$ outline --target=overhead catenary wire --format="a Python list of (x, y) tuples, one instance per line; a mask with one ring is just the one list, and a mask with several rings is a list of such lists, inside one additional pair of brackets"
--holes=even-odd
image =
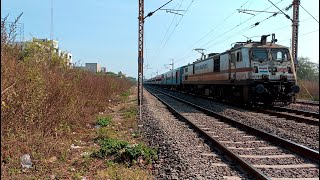
[[(158, 50), (154, 55), (152, 59), (156, 59), (154, 58), (157, 57), (159, 54), (162, 48), (162, 45), (164, 41), (167, 36), (168, 33), (171, 28), (171, 27), (173, 24), (173, 23), (177, 16), (174, 16), (169, 27), (168, 27), (164, 36), (162, 40), (161, 39), (160, 48), (159, 46)], [(182, 0), (180, 3), (179, 8), (181, 8), (181, 6), (184, 0)]]
[(301, 6), (304, 10), (305, 11), (316, 21), (319, 23), (319, 22), (310, 12), (309, 14), (309, 10), (308, 12), (300, 3), (300, 8)]
[[(257, 16), (263, 12), (260, 12), (256, 14), (244, 21), (235, 26), (231, 29), (226, 32), (225, 32), (220, 35), (215, 39), (211, 40), (204, 45), (200, 47), (202, 47), (212, 42), (213, 41), (222, 37), (229, 32), (230, 32), (235, 29), (239, 27), (243, 24)], [(186, 58), (191, 56), (189, 56), (192, 52), (191, 50), (189, 53), (181, 58), (178, 59), (178, 61), (176, 61), (176, 63), (186, 59)], [(270, 6), (265, 9), (263, 10), (265, 11), (271, 8), (272, 7), (274, 6)], [(281, 0), (275, 3), (276, 4), (277, 4), (283, 1), (284, 0)], [(248, 2), (248, 1), (244, 3), (240, 8)], [(201, 41), (204, 37), (208, 36), (206, 35), (202, 38), (201, 37)], [(194, 45), (198, 43), (197, 41)], [(207, 34), (209, 34), (208, 32)]]
[(268, 0), (269, 2), (281, 12), (285, 15), (285, 17), (291, 20), (292, 21), (293, 21), (290, 17), (290, 16), (285, 13), (272, 2), (273, 1)]
[[(316, 30), (310, 31), (306, 33), (299, 35), (298, 37), (304, 36), (309, 34), (314, 33), (320, 30), (318, 29)], [(289, 40), (291, 40), (291, 38), (290, 38), (283, 40), (279, 41), (279, 42), (283, 42)]]
[(185, 12), (182, 16), (178, 22), (175, 26), (173, 30), (167, 39), (165, 43), (162, 48), (164, 48), (167, 43), (171, 37), (174, 32), (176, 28), (179, 24), (184, 16), (188, 11), (192, 4), (193, 4), (194, 0), (192, 0)]
[[(184, 13), (181, 17), (178, 22), (175, 26), (171, 33), (168, 37), (164, 44), (159, 51), (160, 53), (160, 50), (164, 48), (174, 32), (177, 27), (180, 23), (182, 19), (186, 14), (195, 0), (192, 0), (191, 2)], [(158, 53), (157, 56), (159, 55)]]
[[(222, 43), (223, 42), (227, 41), (228, 40), (233, 37), (234, 37), (239, 34), (249, 30), (250, 29), (251, 29), (257, 26), (261, 23), (271, 18), (271, 17), (275, 17), (275, 15), (272, 15), (263, 20), (255, 23), (252, 25), (237, 32), (230, 36), (228, 36), (228, 38), (218, 42), (219, 43), (216, 43), (212, 46), (207, 47), (210, 48)], [(289, 5), (288, 7), (284, 8), (286, 11), (290, 9), (291, 8), (287, 8), (291, 6)], [(219, 38), (220, 36), (219, 37), (213, 40), (209, 41), (210, 43), (215, 40)], [(201, 47), (207, 46), (205, 45), (210, 44), (208, 43), (204, 45)], [(274, 14), (280, 13), (278, 12)]]

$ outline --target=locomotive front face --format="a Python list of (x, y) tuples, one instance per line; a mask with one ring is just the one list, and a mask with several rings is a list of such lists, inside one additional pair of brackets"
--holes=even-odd
[(250, 51), (251, 66), (253, 70), (251, 77), (252, 80), (254, 80), (254, 92), (256, 93), (256, 97), (260, 99), (259, 101), (264, 101), (262, 102), (270, 101), (270, 103), (280, 102), (283, 103), (290, 103), (294, 94), (299, 92), (299, 87), (295, 84), (294, 69), (292, 65), (291, 57), (288, 48), (283, 47), (271, 46), (266, 46), (258, 48), (251, 48)]
[(251, 51), (251, 63), (254, 70), (252, 75), (252, 79), (258, 80), (281, 81), (294, 81), (293, 69), (288, 49), (284, 48), (252, 48)]

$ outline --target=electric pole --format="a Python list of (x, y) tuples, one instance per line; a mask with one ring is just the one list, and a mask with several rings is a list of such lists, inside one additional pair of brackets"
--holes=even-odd
[(174, 69), (174, 61), (175, 60), (171, 59), (172, 63), (168, 65), (171, 65), (172, 67), (171, 71), (172, 70)]
[(142, 80), (143, 74), (143, 47), (144, 23), (144, 0), (139, 0), (139, 15), (138, 20), (139, 18), (138, 37), (138, 104), (140, 107), (140, 117), (141, 115), (142, 95), (143, 93), (143, 78)]
[(161, 9), (163, 7), (171, 2), (172, 0), (169, 1), (163, 5), (159, 8), (152, 12), (148, 13), (146, 17), (144, 17), (144, 0), (139, 0), (139, 14), (138, 21), (139, 19), (138, 32), (138, 102), (140, 113), (139, 111), (140, 117), (141, 120), (142, 116), (142, 107), (143, 89), (143, 45), (144, 37), (143, 39), (144, 33), (144, 19), (151, 16), (157, 11)]
[(292, 39), (291, 46), (292, 50), (292, 55), (294, 62), (296, 70), (297, 70), (298, 62), (298, 35), (299, 17), (299, 10), (300, 0), (293, 0), (292, 4), (293, 6), (292, 29)]

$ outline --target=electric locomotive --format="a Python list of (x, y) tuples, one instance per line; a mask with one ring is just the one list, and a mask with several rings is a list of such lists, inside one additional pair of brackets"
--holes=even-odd
[(263, 35), (258, 43), (250, 40), (246, 42), (238, 42), (230, 49), (222, 53), (212, 53), (192, 63), (175, 69), (154, 78), (146, 81), (145, 84), (156, 84), (161, 86), (165, 86), (192, 93), (214, 97), (229, 101), (235, 101), (238, 103), (250, 104), (283, 105), (287, 105), (291, 103), (296, 94), (300, 90), (296, 83), (296, 78), (294, 64), (288, 47), (276, 44), (277, 41), (273, 33), (271, 42), (267, 42), (268, 35)]

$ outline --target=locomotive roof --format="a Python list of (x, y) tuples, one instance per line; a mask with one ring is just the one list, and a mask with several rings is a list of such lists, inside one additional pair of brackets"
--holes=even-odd
[(253, 47), (260, 48), (288, 48), (288, 47), (281, 45), (269, 42), (268, 42), (264, 45), (259, 42), (250, 42), (252, 43), (248, 43), (243, 45), (236, 48), (229, 49), (231, 50), (243, 47), (247, 47), (249, 48)]
[(181, 67), (184, 67), (189, 66), (189, 65), (197, 63), (208, 60), (220, 55), (228, 53), (237, 49), (244, 48), (242, 47), (249, 48), (287, 48), (289, 47), (285, 46), (269, 42), (268, 42), (264, 45), (259, 42), (252, 42), (246, 43), (248, 42), (242, 42), (244, 43), (239, 43), (232, 48), (221, 53), (218, 53), (212, 56), (206, 58), (202, 60), (194, 61), (194, 62), (184, 66)]

